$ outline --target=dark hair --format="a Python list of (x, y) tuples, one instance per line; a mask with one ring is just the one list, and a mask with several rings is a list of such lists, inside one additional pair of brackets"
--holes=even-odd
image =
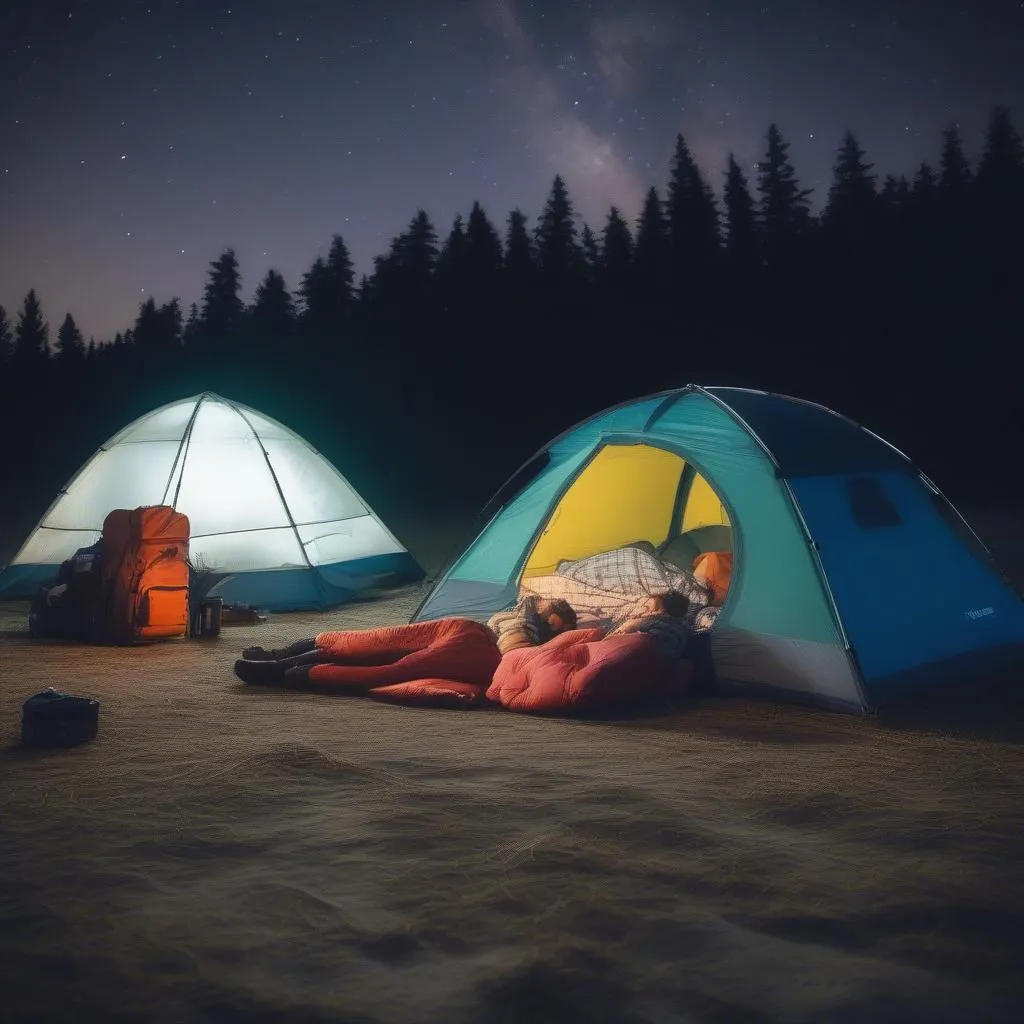
[(683, 618), (687, 613), (690, 606), (690, 601), (686, 594), (678, 590), (670, 590), (659, 596), (661, 601), (664, 614), (675, 617)]
[(524, 599), (532, 608), (534, 612), (539, 612), (538, 605), (542, 602), (546, 603), (547, 607), (546, 615), (537, 614), (537, 625), (540, 644), (545, 643), (556, 635), (556, 631), (551, 627), (548, 619), (551, 614), (557, 614), (565, 625), (566, 630), (576, 629), (577, 617), (573, 608), (566, 600), (559, 598), (547, 598), (536, 595), (531, 595)]
[(577, 614), (570, 604), (564, 599), (560, 598), (550, 599), (550, 612), (558, 615), (563, 621), (568, 629), (575, 629), (577, 624)]

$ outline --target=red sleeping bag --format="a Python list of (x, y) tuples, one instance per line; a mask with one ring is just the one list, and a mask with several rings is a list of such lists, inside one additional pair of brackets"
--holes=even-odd
[(682, 692), (693, 678), (691, 662), (666, 659), (657, 640), (645, 633), (628, 633), (603, 638), (600, 629), (577, 629), (557, 636), (542, 646), (518, 649), (506, 654), (497, 668), (486, 696), (509, 710), (545, 714), (566, 714), (578, 711), (621, 707), (646, 699)]
[(485, 686), (439, 678), (422, 678), (390, 685), (375, 687), (366, 692), (368, 697), (384, 702), (414, 706), (456, 708), (480, 706), (487, 703)]
[(482, 703), (486, 689), (500, 660), (500, 655), (492, 633), (483, 625), (472, 620), (452, 618), (378, 629), (320, 633), (315, 640), (323, 661), (301, 670), (312, 688), (340, 688), (360, 690), (375, 698), (400, 703), (455, 705)]
[(513, 711), (548, 714), (621, 707), (643, 700), (681, 692), (690, 682), (693, 672), (690, 662), (666, 659), (657, 640), (647, 634), (631, 633), (604, 638), (601, 629), (580, 629), (561, 634), (542, 646), (517, 649), (501, 658), (492, 634), (481, 624), (466, 619), (446, 619), (389, 628), (322, 633), (315, 639), (324, 661), (288, 671), (302, 673), (312, 688), (355, 690), (379, 701), (419, 706), (470, 707), (493, 703)]

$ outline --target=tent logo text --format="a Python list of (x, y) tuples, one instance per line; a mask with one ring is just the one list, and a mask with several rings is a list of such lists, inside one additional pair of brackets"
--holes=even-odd
[(970, 610), (965, 612), (965, 617), (969, 620), (976, 620), (990, 616), (995, 614), (995, 609), (991, 607), (985, 607), (983, 608)]

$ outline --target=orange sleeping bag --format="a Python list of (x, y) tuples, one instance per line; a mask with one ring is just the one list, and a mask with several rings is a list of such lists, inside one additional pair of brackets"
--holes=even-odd
[(106, 516), (102, 530), (102, 607), (100, 611), (100, 640), (117, 644), (129, 644), (141, 641), (183, 636), (188, 632), (189, 582), (188, 558), (190, 525), (187, 516), (167, 506), (147, 506), (131, 510), (115, 509)]
[(494, 635), (486, 626), (468, 619), (450, 618), (377, 629), (325, 632), (316, 636), (319, 663), (288, 670), (285, 678), (296, 680), (301, 676), (313, 687), (339, 687), (366, 691), (403, 684), (406, 691), (391, 690), (386, 694), (373, 694), (381, 699), (397, 699), (400, 693), (422, 699), (432, 684), (442, 684), (447, 698), (457, 691), (465, 695), (472, 693), (465, 687), (478, 688), (480, 696), (490, 683), (500, 658)]

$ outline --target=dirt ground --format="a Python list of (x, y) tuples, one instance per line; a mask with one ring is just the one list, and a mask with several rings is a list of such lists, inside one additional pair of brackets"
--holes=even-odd
[[(1024, 1011), (1024, 710), (1019, 671), (865, 719), (777, 704), (706, 698), (612, 720), (552, 720), (493, 710), (425, 710), (243, 685), (231, 674), (232, 661), (247, 644), (277, 645), (324, 628), (360, 628), (407, 620), (422, 595), (418, 585), (324, 615), (276, 615), (262, 625), (226, 626), (219, 638), (113, 650), (28, 639), (25, 603), (0, 604), (0, 989), (4, 1020), (445, 1022), (686, 1021), (1017, 1021)], [(28, 751), (19, 746), (21, 702), (51, 684), (101, 701), (99, 739), (68, 751)]]

